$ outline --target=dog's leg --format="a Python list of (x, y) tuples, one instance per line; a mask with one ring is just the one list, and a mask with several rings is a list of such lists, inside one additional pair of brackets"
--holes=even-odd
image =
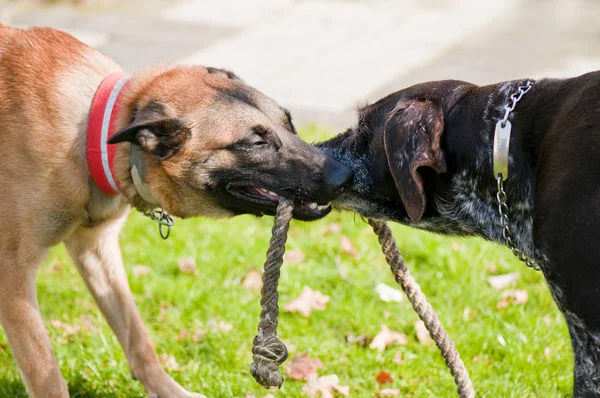
[(150, 397), (162, 398), (203, 397), (199, 394), (190, 393), (184, 389), (167, 374), (159, 362), (154, 346), (146, 330), (134, 301), (127, 279), (118, 242), (118, 235), (127, 215), (118, 220), (91, 229), (80, 228), (74, 232), (70, 238), (65, 241), (68, 250), (85, 282), (119, 341), (126, 355), (133, 377), (141, 381)]
[(0, 256), (0, 320), (7, 336), (23, 379), (29, 394), (33, 398), (63, 398), (69, 396), (67, 386), (54, 356), (48, 334), (44, 326), (37, 301), (36, 292), (35, 276), (43, 255), (40, 253), (34, 254), (30, 251), (21, 255), (3, 252)]

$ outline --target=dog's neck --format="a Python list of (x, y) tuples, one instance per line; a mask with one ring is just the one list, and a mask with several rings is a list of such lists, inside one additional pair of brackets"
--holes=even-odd
[[(497, 190), (497, 182), (493, 175), (493, 144), (495, 125), (503, 116), (510, 96), (523, 81), (513, 81), (491, 86), (474, 88), (461, 97), (447, 116), (445, 139), (446, 156), (450, 169), (454, 170), (441, 179), (441, 190), (436, 194), (435, 205), (441, 216), (434, 227), (428, 225), (423, 227), (439, 232), (477, 235), (504, 244), (496, 196)], [(505, 184), (508, 201), (509, 216), (516, 245), (529, 256), (539, 259), (539, 254), (535, 250), (532, 237), (535, 175), (535, 163), (524, 154), (523, 147), (530, 124), (526, 122), (522, 109), (531, 98), (536, 86), (518, 104), (510, 119), (512, 124), (512, 136), (509, 155), (509, 177)], [(459, 112), (460, 109), (470, 109), (469, 113)]]
[[(91, 176), (97, 188), (105, 194), (111, 196), (116, 196), (122, 193), (123, 180), (117, 177), (115, 161), (117, 153), (117, 147), (107, 143), (108, 139), (122, 127), (123, 118), (119, 117), (123, 108), (123, 97), (129, 85), (131, 77), (121, 72), (116, 72), (107, 76), (100, 84), (92, 101), (88, 123), (86, 144), (87, 150), (87, 161)], [(144, 182), (145, 172), (145, 166), (142, 152), (137, 145), (130, 145), (129, 156), (129, 179), (125, 179), (124, 186), (131, 185), (136, 195), (145, 203), (144, 208), (160, 206), (148, 185)], [(130, 195), (125, 195), (130, 199)]]

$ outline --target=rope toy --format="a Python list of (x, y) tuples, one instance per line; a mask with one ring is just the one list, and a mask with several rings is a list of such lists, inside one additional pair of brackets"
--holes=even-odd
[(475, 394), (468, 372), (459, 354), (437, 315), (427, 300), (419, 285), (410, 274), (397, 247), (395, 240), (389, 227), (385, 222), (368, 219), (369, 223), (377, 235), (383, 252), (397, 283), (401, 286), (419, 317), (424, 323), (426, 327), (440, 351), (454, 379), (460, 398), (473, 398)]
[(292, 201), (282, 197), (277, 208), (269, 247), (264, 265), (264, 272), (262, 278), (263, 283), (261, 291), (261, 310), (258, 328), (258, 335), (254, 338), (252, 351), (253, 355), (253, 362), (250, 369), (253, 376), (258, 383), (267, 388), (274, 387), (280, 388), (283, 382), (283, 377), (277, 368), (288, 358), (288, 352), (286, 347), (277, 337), (277, 331), (279, 310), (278, 303), (278, 284), (288, 232), (294, 206)]
[[(253, 362), (251, 366), (251, 372), (256, 381), (266, 388), (275, 387), (280, 388), (283, 382), (283, 377), (277, 368), (288, 358), (287, 348), (277, 337), (278, 313), (278, 281), (283, 260), (283, 256), (293, 209), (293, 201), (282, 198), (277, 209), (269, 247), (264, 267), (260, 318), (258, 333), (253, 342)], [(422, 292), (420, 287), (410, 274), (398, 249), (390, 229), (385, 222), (368, 219), (369, 223), (377, 235), (383, 252), (397, 283), (401, 286), (419, 317), (424, 323), (440, 351), (454, 379), (460, 398), (473, 398), (475, 394), (468, 372), (454, 345), (433, 309)]]

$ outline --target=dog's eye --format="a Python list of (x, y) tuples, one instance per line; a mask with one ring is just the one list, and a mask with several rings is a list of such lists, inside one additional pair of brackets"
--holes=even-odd
[(268, 145), (269, 144), (265, 141), (261, 140), (257, 141), (256, 140), (253, 144), (253, 146), (259, 147)]

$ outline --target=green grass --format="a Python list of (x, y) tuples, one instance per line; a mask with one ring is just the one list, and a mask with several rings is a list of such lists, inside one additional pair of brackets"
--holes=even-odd
[[(184, 370), (169, 373), (186, 388), (214, 397), (244, 397), (249, 391), (260, 397), (268, 393), (254, 382), (250, 374), (251, 348), (259, 313), (259, 292), (242, 289), (239, 281), (248, 270), (262, 268), (273, 218), (240, 217), (222, 221), (201, 219), (178, 221), (169, 240), (161, 241), (154, 223), (133, 212), (122, 234), (122, 250), (136, 301), (159, 354), (172, 354)], [(409, 268), (425, 292), (460, 351), (480, 397), (550, 397), (569, 396), (572, 386), (572, 358), (566, 326), (553, 302), (541, 274), (527, 269), (505, 248), (476, 239), (447, 238), (395, 225), (393, 229)], [(296, 347), (294, 353), (308, 352), (325, 363), (319, 375), (337, 374), (342, 384), (351, 386), (350, 397), (373, 397), (380, 388), (374, 378), (381, 369), (390, 372), (395, 381), (385, 388), (400, 388), (402, 396), (441, 397), (454, 396), (454, 384), (435, 346), (422, 346), (415, 337), (413, 325), (416, 316), (407, 300), (400, 303), (383, 303), (374, 291), (377, 282), (395, 285), (373, 233), (364, 221), (350, 213), (335, 213), (315, 223), (292, 222), (287, 249), (300, 249), (306, 257), (302, 263), (284, 266), (280, 283), (281, 304), (295, 299), (305, 285), (331, 296), (326, 311), (316, 311), (307, 319), (295, 313), (281, 313), (279, 334), (283, 341)], [(142, 386), (131, 379), (124, 355), (62, 247), (56, 247), (38, 275), (39, 302), (61, 368), (73, 397), (144, 397)], [(496, 309), (500, 296), (486, 281), (487, 276), (515, 271), (522, 273), (515, 288), (528, 290), (529, 301), (500, 310)], [(408, 345), (394, 345), (382, 353), (345, 342), (345, 334), (375, 336), (382, 324), (409, 335)], [(0, 330), (0, 397), (26, 396), (4, 334)], [(88, 316), (99, 330), (92, 333), (84, 328), (81, 333), (70, 336), (50, 326), (50, 320), (60, 320), (71, 325), (82, 325), (82, 316)], [(287, 379), (275, 397), (300, 397), (304, 382)], [(194, 277), (178, 271), (177, 260), (184, 256), (194, 256), (200, 273)], [(202, 329), (210, 331), (202, 342), (176, 341), (182, 329)], [(360, 253), (353, 258), (340, 250), (340, 234), (348, 236)], [(213, 318), (234, 325), (228, 333), (211, 332), (207, 324)], [(134, 265), (147, 265), (151, 270), (147, 276), (135, 278), (131, 271)], [(326, 135), (317, 129), (304, 129), (302, 136), (312, 140)], [(331, 222), (342, 224), (342, 233), (323, 234)], [(339, 255), (340, 267), (348, 273), (349, 282), (341, 278), (335, 260)], [(403, 354), (404, 364), (398, 365), (391, 361), (398, 350)], [(63, 266), (59, 273), (50, 266), (57, 261)]]

